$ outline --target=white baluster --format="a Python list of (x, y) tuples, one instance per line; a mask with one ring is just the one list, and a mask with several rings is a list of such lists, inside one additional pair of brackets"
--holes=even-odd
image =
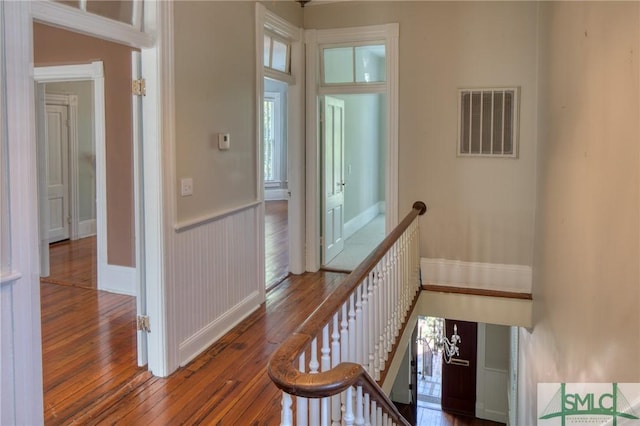
[(342, 305), (341, 326), (340, 334), (341, 350), (341, 359), (343, 363), (349, 360), (348, 355), (349, 348), (348, 347), (349, 343), (349, 339), (347, 309), (347, 304), (346, 302)]
[(364, 425), (367, 426), (371, 426), (371, 415), (370, 417), (371, 404), (370, 397), (369, 393), (365, 393), (364, 396)]
[(369, 365), (369, 304), (368, 299), (369, 295), (368, 291), (369, 283), (369, 277), (367, 276), (364, 280), (362, 286), (362, 332), (361, 347), (362, 357), (361, 362), (368, 374), (372, 375), (373, 371)]
[(376, 415), (377, 421), (376, 419), (377, 425), (384, 426), (383, 419), (383, 414), (382, 407), (377, 407)]
[[(319, 408), (319, 398), (310, 398), (309, 403), (309, 420), (310, 426), (315, 426), (319, 424), (320, 415)], [(314, 338), (311, 343), (310, 359), (309, 366), (309, 374), (317, 374), (318, 372), (319, 364), (317, 356), (318, 355), (317, 338)]]
[[(306, 426), (308, 423), (308, 402), (307, 398), (300, 397), (296, 397), (296, 425), (301, 426)], [(299, 371), (303, 373), (306, 371), (305, 358), (305, 353), (303, 352), (299, 358)]]
[[(331, 342), (331, 367), (334, 368), (340, 363), (340, 336), (338, 327), (339, 320), (338, 313), (335, 313), (333, 317), (332, 344)], [(331, 410), (332, 426), (340, 426), (341, 412), (340, 394), (336, 394), (331, 397)]]
[(371, 412), (370, 416), (371, 420), (371, 424), (372, 426), (376, 426), (380, 424), (378, 423), (377, 418), (377, 403), (375, 400), (371, 402)]
[(389, 418), (387, 413), (385, 411), (382, 415), (382, 424), (385, 426), (389, 426)]
[(283, 391), (281, 406), (282, 404), (281, 417), (281, 426), (293, 426), (292, 419), (292, 400), (291, 396), (287, 393)]
[(386, 348), (385, 336), (386, 324), (386, 302), (388, 297), (384, 271), (384, 256), (379, 263), (378, 270), (379, 301), (380, 303), (379, 318), (378, 320), (380, 329), (379, 330), (378, 365), (379, 370), (383, 371), (385, 367), (384, 361), (385, 359), (384, 353)]
[(363, 356), (363, 324), (362, 301), (362, 284), (356, 287), (355, 322), (355, 356), (354, 361), (361, 365), (364, 365)]
[[(331, 359), (330, 354), (331, 350), (330, 346), (331, 342), (329, 336), (329, 325), (327, 324), (323, 329), (321, 351), (321, 371), (329, 371), (331, 368)], [(329, 426), (331, 418), (330, 413), (330, 397), (325, 397), (321, 399), (321, 424), (324, 426)]]
[(375, 272), (371, 272), (368, 279), (369, 283), (368, 290), (368, 323), (367, 328), (368, 362), (368, 371), (370, 375), (376, 379), (375, 374), (374, 356), (375, 344), (375, 319), (376, 315), (375, 306), (374, 286), (373, 284)]
[(353, 398), (353, 389), (354, 388), (350, 387), (345, 390), (345, 410), (343, 419), (345, 426), (354, 426)]
[(362, 386), (357, 386), (356, 393), (356, 412), (355, 425), (362, 426), (364, 425), (363, 401), (363, 390)]
[(347, 361), (352, 362), (356, 362), (356, 344), (357, 340), (355, 319), (356, 315), (355, 310), (355, 296), (353, 292), (349, 299), (349, 314), (348, 325), (349, 333), (348, 344), (349, 348)]

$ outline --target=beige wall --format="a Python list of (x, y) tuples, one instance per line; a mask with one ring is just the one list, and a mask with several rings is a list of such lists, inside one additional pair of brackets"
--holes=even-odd
[(540, 26), (539, 101), (539, 152), (534, 274), (534, 330), (520, 332), (520, 355), (519, 424), (535, 424), (536, 383), (543, 382), (640, 382), (638, 358), (640, 336), (638, 332), (640, 291), (638, 266), (639, 240), (639, 77), (638, 57), (640, 37), (639, 3), (550, 2), (541, 4)]
[[(256, 130), (255, 23), (253, 2), (175, 2), (175, 87), (176, 135), (177, 209), (179, 221), (192, 220), (257, 200), (256, 175)], [(193, 197), (179, 197), (179, 180), (186, 177), (193, 178)], [(229, 151), (218, 151), (218, 133), (230, 133), (231, 146)]]
[(108, 263), (116, 265), (135, 266), (133, 184), (131, 81), (131, 48), (106, 41), (39, 24), (34, 24), (34, 66), (44, 66), (87, 63), (100, 59), (104, 64), (105, 88), (107, 195)]
[[(347, 2), (305, 8), (305, 28), (325, 28), (366, 25), (396, 22), (400, 25), (399, 58), (399, 210), (402, 216), (416, 200), (422, 200), (431, 208), (422, 222), (421, 253), (423, 257), (510, 264), (532, 265), (535, 192), (536, 116), (536, 5), (532, 2)], [(518, 160), (456, 158), (457, 128), (457, 88), (480, 86), (521, 86), (520, 154)]]

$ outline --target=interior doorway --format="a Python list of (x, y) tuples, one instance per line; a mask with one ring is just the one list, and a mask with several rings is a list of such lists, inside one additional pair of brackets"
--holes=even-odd
[(263, 173), (265, 209), (264, 225), (265, 235), (265, 284), (267, 289), (273, 287), (285, 278), (289, 272), (289, 197), (287, 165), (288, 161), (288, 83), (274, 79), (264, 78), (263, 117)]
[[(324, 154), (322, 159), (323, 211), (322, 229), (323, 237), (323, 265), (330, 269), (352, 271), (385, 237), (387, 128), (386, 95), (378, 93), (360, 93), (358, 94), (336, 94), (329, 96), (324, 95), (320, 127)], [(332, 202), (333, 214), (328, 214), (328, 200), (325, 196), (330, 193), (341, 194), (340, 212), (335, 207), (336, 203)], [(333, 240), (340, 241), (334, 245)]]

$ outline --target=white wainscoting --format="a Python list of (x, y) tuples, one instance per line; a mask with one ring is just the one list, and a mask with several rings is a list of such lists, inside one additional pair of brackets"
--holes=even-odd
[(344, 224), (344, 238), (347, 239), (363, 227), (380, 214), (385, 212), (385, 202), (378, 202), (365, 210)]
[(469, 262), (455, 260), (422, 258), (420, 263), (421, 269), (422, 283), (426, 284), (502, 291), (524, 293), (530, 293), (532, 286), (532, 270), (530, 266), (520, 265), (497, 264)]
[(260, 280), (258, 255), (259, 251), (259, 218), (260, 204), (250, 206), (242, 210), (174, 234), (175, 250), (174, 276), (172, 280), (176, 287), (173, 291), (176, 317), (175, 328), (178, 343), (178, 362), (182, 366), (190, 361), (258, 307), (264, 300), (264, 283)]

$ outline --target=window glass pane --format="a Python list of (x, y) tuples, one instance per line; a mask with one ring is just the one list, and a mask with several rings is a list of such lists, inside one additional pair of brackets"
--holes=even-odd
[(133, 17), (133, 0), (117, 0), (99, 1), (89, 0), (86, 4), (86, 11), (97, 15), (111, 19), (131, 25), (134, 23), (132, 21)]
[(272, 61), (271, 68), (280, 71), (289, 73), (288, 64), (288, 47), (286, 44), (274, 39), (273, 44)]
[(386, 68), (385, 45), (374, 45), (372, 46), (361, 46), (355, 47), (356, 82), (382, 82), (386, 80)]
[(275, 104), (274, 100), (270, 100), (264, 99), (264, 128), (263, 132), (264, 136), (264, 181), (271, 181), (275, 180), (274, 160), (275, 142)]
[(270, 59), (271, 43), (271, 39), (272, 38), (265, 34), (264, 39), (264, 57), (263, 64), (266, 68), (270, 66)]
[(324, 83), (351, 83), (354, 81), (353, 72), (353, 47), (347, 47), (345, 48), (333, 48), (323, 49), (324, 75)]

